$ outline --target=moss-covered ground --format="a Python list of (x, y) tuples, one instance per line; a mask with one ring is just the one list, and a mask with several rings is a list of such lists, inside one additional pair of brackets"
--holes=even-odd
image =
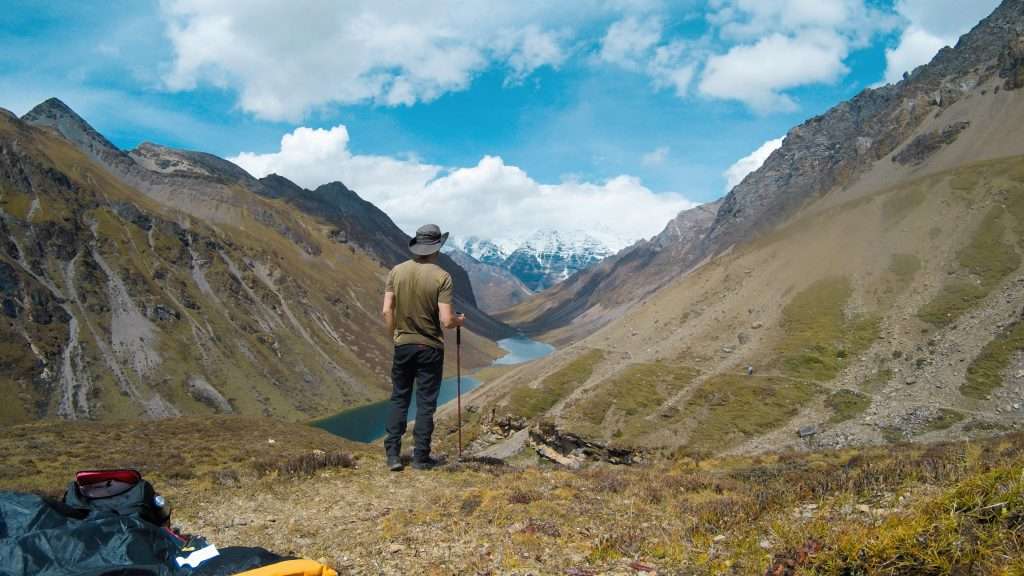
[(787, 376), (818, 381), (827, 381), (833, 379), (849, 360), (856, 357), (870, 346), (878, 338), (879, 320), (874, 316), (847, 317), (846, 306), (852, 294), (851, 281), (845, 277), (831, 277), (814, 283), (794, 296), (785, 307), (781, 324), (782, 336), (776, 348), (778, 368)]
[(862, 414), (871, 404), (871, 398), (864, 394), (852, 390), (842, 389), (834, 392), (827, 397), (825, 401), (825, 406), (833, 412), (829, 419), (829, 423), (836, 424), (850, 420)]
[[(971, 236), (969, 241), (957, 254), (957, 266), (967, 276), (950, 279), (932, 299), (919, 310), (918, 315), (922, 320), (938, 327), (944, 327), (954, 323), (966, 312), (980, 303), (1010, 275), (1019, 268), (1022, 260), (1019, 250), (1024, 248), (1024, 189), (1018, 184), (1007, 184), (1009, 188), (1001, 199), (988, 211)], [(955, 176), (951, 184), (954, 189), (974, 194), (978, 192), (979, 182), (973, 175), (968, 182), (962, 182), (958, 189)]]
[(1012, 361), (1016, 355), (1024, 354), (1024, 320), (1013, 323), (998, 336), (986, 345), (978, 356), (970, 364), (967, 371), (966, 380), (959, 390), (966, 396), (978, 399), (984, 399), (995, 390), (1003, 385)]
[(726, 374), (712, 377), (701, 384), (687, 402), (684, 411), (692, 421), (692, 430), (686, 445), (689, 450), (697, 452), (713, 452), (774, 429), (786, 422), (798, 413), (800, 408), (814, 398), (820, 391), (817, 385), (802, 380), (773, 376), (746, 376)]
[(570, 411), (570, 417), (582, 420), (580, 430), (603, 436), (606, 430), (603, 425), (608, 421), (614, 421), (615, 429), (610, 432), (618, 442), (629, 442), (656, 427), (657, 422), (652, 420), (661, 406), (693, 381), (699, 371), (689, 367), (669, 364), (639, 363), (630, 365), (589, 392), (583, 400)]
[(599, 350), (589, 350), (542, 380), (536, 387), (524, 386), (516, 389), (510, 394), (508, 408), (510, 412), (517, 416), (532, 418), (546, 412), (559, 402), (564, 399), (576, 388), (584, 384), (591, 376), (595, 367), (603, 357), (603, 353)]

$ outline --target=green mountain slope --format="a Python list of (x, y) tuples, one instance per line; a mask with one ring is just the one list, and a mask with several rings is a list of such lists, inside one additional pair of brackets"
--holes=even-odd
[[(379, 320), (380, 291), (386, 271), (377, 257), (330, 234), (337, 226), (251, 191), (246, 174), (225, 172), (224, 161), (207, 155), (169, 176), (116, 150), (58, 102), (52, 101), (33, 112), (50, 112), (64, 131), (58, 134), (44, 123), (28, 124), (5, 113), (0, 119), (0, 289), (2, 345), (0, 349), (0, 387), (8, 400), (0, 410), (0, 423), (43, 418), (152, 418), (182, 414), (239, 413), (305, 420), (386, 396), (390, 344)], [(485, 365), (497, 352), (486, 337), (469, 336), (469, 364)], [(211, 168), (198, 174), (196, 165)]]
[[(471, 400), (481, 416), (474, 423), (475, 448), (486, 454), (512, 454), (530, 443), (605, 458), (616, 449), (648, 451), (741, 452), (971, 436), (1020, 426), (1024, 418), (1024, 351), (1020, 340), (1024, 307), (1024, 139), (1017, 128), (1024, 120), (1024, 100), (1017, 81), (1024, 27), (1022, 2), (1009, 0), (977, 28), (898, 85), (868, 92), (793, 130), (780, 151), (728, 196), (704, 235), (677, 246), (675, 275), (641, 265), (625, 266), (639, 251), (626, 251), (608, 267), (541, 294), (509, 311), (505, 318), (574, 344), (535, 364), (492, 376)], [(659, 288), (629, 301), (590, 296), (577, 288), (591, 281), (606, 287), (644, 282)], [(925, 88), (940, 86), (941, 97), (923, 98)], [(864, 151), (843, 148), (860, 141)]]

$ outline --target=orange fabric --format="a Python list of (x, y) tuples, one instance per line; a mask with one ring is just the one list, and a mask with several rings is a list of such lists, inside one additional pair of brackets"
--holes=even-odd
[(289, 560), (281, 562), (236, 574), (235, 576), (337, 576), (337, 572), (327, 566), (311, 560), (301, 559), (299, 560)]

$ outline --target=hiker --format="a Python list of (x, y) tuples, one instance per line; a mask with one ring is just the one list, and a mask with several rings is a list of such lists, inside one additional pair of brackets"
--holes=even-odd
[(443, 328), (453, 329), (464, 325), (465, 315), (453, 313), (453, 283), (450, 275), (437, 264), (438, 254), (448, 237), (437, 225), (429, 224), (419, 228), (408, 246), (414, 257), (391, 270), (386, 283), (383, 308), (384, 321), (395, 343), (392, 377), (393, 388), (386, 430), (385, 445), (388, 468), (392, 471), (402, 471), (401, 440), (407, 428), (407, 416), (415, 382), (417, 407), (413, 432), (414, 442), (412, 467), (416, 469), (431, 469), (440, 462), (431, 457), (431, 438), (434, 427), (433, 419), (442, 379), (444, 351)]

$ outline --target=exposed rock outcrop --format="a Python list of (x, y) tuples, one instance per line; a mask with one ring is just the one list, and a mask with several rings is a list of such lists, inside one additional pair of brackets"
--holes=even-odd
[(927, 132), (916, 137), (893, 156), (893, 161), (899, 164), (915, 166), (922, 163), (943, 147), (954, 142), (961, 133), (969, 127), (969, 122), (963, 121), (948, 125), (942, 130)]
[(960, 39), (955, 48), (943, 47), (930, 63), (918, 68), (898, 83), (867, 90), (790, 130), (779, 149), (772, 153), (762, 167), (749, 175), (727, 195), (711, 229), (686, 263), (689, 268), (709, 255), (719, 254), (730, 246), (747, 240), (783, 222), (808, 202), (852, 181), (878, 160), (887, 157), (916, 130), (925, 119), (950, 106), (976, 88), (997, 78), (1005, 78), (1006, 88), (1018, 85), (1021, 77), (1022, 38), (1024, 34), (1024, 0), (1005, 0), (993, 13)]
[(567, 467), (578, 468), (588, 461), (600, 461), (616, 464), (633, 464), (642, 461), (642, 456), (635, 450), (611, 447), (587, 440), (575, 434), (559, 430), (556, 426), (550, 423), (541, 423), (531, 428), (529, 433), (530, 443), (537, 451), (539, 455)]

